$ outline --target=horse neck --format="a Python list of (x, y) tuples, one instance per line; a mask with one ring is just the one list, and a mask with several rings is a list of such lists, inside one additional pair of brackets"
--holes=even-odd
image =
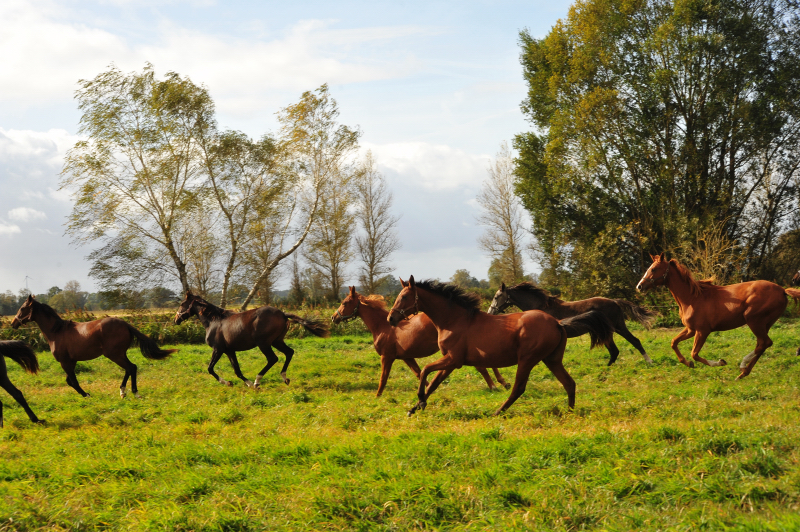
[(468, 310), (461, 307), (455, 304), (452, 304), (442, 297), (426, 291), (420, 290), (418, 286), (416, 290), (418, 298), (418, 310), (425, 313), (431, 320), (438, 329), (447, 329), (461, 319), (468, 319), (472, 317), (472, 313)]
[(55, 325), (64, 321), (62, 318), (50, 316), (40, 312), (36, 312), (36, 317), (32, 320), (36, 322), (44, 336), (49, 340), (53, 339), (55, 335), (53, 329)]
[(672, 296), (681, 306), (685, 303), (692, 302), (697, 296), (693, 295), (691, 287), (687, 281), (686, 281), (678, 274), (677, 269), (668, 275), (666, 281), (666, 285)]
[(546, 300), (543, 296), (522, 290), (513, 290), (508, 292), (512, 295), (511, 299), (512, 303), (524, 311), (542, 309), (546, 305)]
[(359, 315), (367, 328), (373, 335), (375, 337), (381, 333), (391, 329), (391, 325), (387, 322), (388, 311), (370, 306), (366, 304), (362, 301), (359, 306)]

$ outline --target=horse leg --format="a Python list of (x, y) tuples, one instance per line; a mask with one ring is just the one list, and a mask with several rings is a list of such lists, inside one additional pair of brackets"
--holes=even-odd
[(66, 357), (61, 363), (62, 368), (65, 372), (67, 376), (66, 380), (67, 384), (73, 388), (78, 393), (83, 397), (89, 397), (90, 395), (81, 388), (75, 374), (75, 368), (76, 362)]
[[(2, 375), (0, 378), (0, 386), (10, 394), (25, 411), (31, 421), (35, 423), (40, 423), (40, 421), (29, 406), (21, 391), (12, 384), (7, 375)], [(0, 427), (3, 427), (2, 403), (0, 403)]]
[(502, 376), (498, 368), (492, 368), (496, 379), (503, 387), (507, 390), (511, 388), (511, 386)]
[(267, 360), (267, 364), (265, 366), (258, 374), (253, 384), (254, 388), (260, 388), (260, 383), (262, 379), (268, 370), (279, 360), (277, 356), (270, 345), (266, 345), (264, 346), (259, 346), (259, 348), (265, 356)]
[(253, 382), (246, 378), (241, 371), (237, 356), (235, 351), (225, 352), (228, 358), (236, 376), (240, 378), (248, 387), (253, 387)]
[(610, 360), (609, 358), (608, 366), (612, 366), (617, 359), (620, 352), (613, 339), (613, 337), (606, 346), (608, 351), (610, 355)]
[(287, 371), (290, 363), (294, 354), (294, 350), (285, 343), (283, 339), (281, 339), (271, 344), (276, 348), (285, 355), (285, 362), (281, 371), (281, 375), (286, 385), (290, 384), (290, 380), (287, 376)]
[[(412, 415), (418, 410), (423, 410), (427, 404), (427, 399), (443, 380), (448, 376), (457, 365), (450, 355), (445, 355), (442, 358), (427, 365), (422, 369), (420, 376), (420, 381), (418, 389), (418, 403), (409, 411), (408, 416)], [(427, 394), (424, 383), (428, 375), (435, 371), (439, 371), (429, 386)], [(441, 370), (451, 370), (449, 371), (440, 371)]]
[[(421, 374), (421, 370), (415, 359), (402, 359), (405, 364), (414, 372), (415, 376), (419, 379)], [(425, 386), (427, 387), (428, 384), (426, 379)]]
[(691, 355), (694, 360), (712, 367), (718, 367), (727, 365), (726, 361), (722, 359), (716, 361), (709, 361), (699, 356), (699, 353), (703, 346), (708, 336), (708, 333), (704, 331), (697, 331), (695, 337)]
[(494, 384), (494, 382), (489, 374), (485, 368), (475, 366), (476, 371), (484, 378), (488, 386), (490, 391), (494, 391), (497, 389)]
[(221, 357), (223, 353), (215, 348), (214, 348), (208, 368), (208, 372), (219, 382), (224, 385), (228, 386), (232, 386), (232, 383), (221, 378), (214, 370), (215, 366)]
[(568, 373), (563, 365), (563, 354), (560, 356), (549, 356), (542, 361), (559, 381), (561, 383), (568, 395), (568, 402), (570, 410), (574, 409), (575, 399), (576, 383)]
[(512, 386), (510, 395), (506, 400), (494, 414), (496, 416), (500, 414), (507, 409), (525, 392), (530, 373), (535, 364), (536, 363), (525, 362), (518, 365), (514, 383)]
[(136, 380), (137, 366), (129, 360), (126, 353), (123, 353), (122, 357), (115, 357), (113, 358), (107, 355), (107, 357), (121, 367), (125, 372), (120, 388), (120, 397), (124, 399), (127, 395), (126, 388), (129, 376), (131, 380), (132, 391), (137, 398), (139, 398)]
[(625, 339), (639, 351), (648, 365), (652, 365), (653, 361), (646, 352), (640, 340), (631, 333), (623, 321), (620, 327), (615, 326), (615, 332), (621, 336)]
[(684, 364), (690, 368), (694, 368), (694, 361), (685, 359), (678, 348), (678, 344), (683, 341), (694, 336), (696, 331), (692, 331), (687, 327), (682, 331), (675, 337), (672, 339), (671, 346), (675, 352), (678, 358), (679, 362)]
[(379, 382), (379, 386), (375, 397), (380, 397), (384, 391), (393, 363), (395, 359), (383, 356), (381, 356), (381, 374)]
[(740, 364), (740, 374), (737, 378), (737, 380), (741, 379), (749, 375), (760, 357), (766, 350), (774, 344), (769, 336), (768, 331), (772, 324), (766, 327), (756, 324), (748, 324), (751, 330), (757, 336), (757, 345), (753, 352), (745, 356)]

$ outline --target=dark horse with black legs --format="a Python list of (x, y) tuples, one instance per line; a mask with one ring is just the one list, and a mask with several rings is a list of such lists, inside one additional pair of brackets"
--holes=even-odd
[[(495, 414), (499, 414), (508, 408), (524, 393), (531, 370), (538, 362), (543, 361), (566, 390), (570, 409), (575, 405), (575, 383), (563, 366), (563, 357), (567, 339), (567, 331), (555, 318), (539, 311), (533, 311), (495, 316), (480, 311), (480, 301), (477, 296), (466, 292), (456, 286), (428, 280), (416, 284), (413, 276), (403, 286), (388, 317), (389, 323), (395, 326), (405, 317), (417, 312), (424, 312), (436, 326), (442, 358), (425, 366), (421, 373), (417, 405), (410, 410), (409, 416), (419, 409), (424, 409), (431, 394), (452, 371), (465, 365), (496, 368), (517, 365), (517, 371), (511, 394)], [(604, 343), (613, 332), (602, 321), (591, 315), (573, 318), (594, 333), (599, 343)], [(439, 371), (425, 390), (424, 382), (427, 376), (433, 371)]]
[[(206, 330), (206, 342), (213, 350), (208, 372), (221, 383), (230, 387), (231, 383), (218, 376), (213, 369), (223, 353), (227, 355), (236, 375), (248, 386), (259, 387), (260, 381), (266, 373), (279, 359), (271, 347), (275, 347), (287, 357), (280, 375), (286, 384), (290, 382), (286, 374), (294, 352), (284, 341), (290, 321), (300, 324), (313, 334), (320, 337), (328, 337), (330, 333), (323, 323), (304, 319), (294, 315), (285, 313), (275, 307), (265, 306), (239, 313), (218, 307), (187, 291), (186, 296), (176, 314), (175, 323), (179, 324), (192, 316), (196, 315)], [(256, 348), (257, 346), (267, 358), (267, 364), (259, 373), (253, 383), (242, 374), (235, 352)]]
[[(0, 341), (0, 386), (10, 394), (22, 407), (32, 422), (37, 423), (41, 422), (34, 413), (29, 406), (21, 391), (12, 384), (8, 377), (5, 358), (9, 358), (21, 365), (26, 372), (33, 374), (38, 373), (39, 369), (38, 361), (35, 354), (28, 345), (20, 341)], [(3, 428), (3, 405), (0, 401), (0, 428)]]
[[(488, 314), (498, 314), (510, 306), (516, 306), (522, 310), (540, 310), (560, 320), (578, 315), (590, 311), (597, 311), (603, 313), (611, 323), (615, 332), (632, 344), (642, 355), (648, 364), (653, 364), (640, 341), (628, 329), (625, 322), (626, 314), (635, 321), (649, 326), (655, 316), (653, 312), (622, 299), (610, 299), (598, 297), (576, 301), (566, 302), (551, 295), (546, 291), (528, 282), (524, 282), (508, 288), (503, 283), (494, 297)], [(610, 355), (609, 366), (615, 362), (619, 354), (619, 350), (612, 338), (606, 345)]]
[(177, 351), (177, 349), (163, 350), (155, 342), (122, 319), (110, 317), (79, 323), (63, 319), (49, 306), (36, 301), (31, 294), (18, 311), (11, 324), (14, 329), (31, 321), (36, 322), (47, 340), (51, 351), (56, 361), (60, 363), (67, 376), (67, 384), (74, 388), (79, 394), (85, 397), (90, 396), (79, 385), (75, 372), (76, 362), (81, 361), (88, 361), (104, 355), (126, 371), (120, 387), (120, 396), (125, 398), (127, 381), (130, 377), (132, 393), (138, 398), (137, 377), (137, 366), (128, 359), (127, 351), (134, 341), (138, 341), (140, 350), (146, 358), (160, 360)]

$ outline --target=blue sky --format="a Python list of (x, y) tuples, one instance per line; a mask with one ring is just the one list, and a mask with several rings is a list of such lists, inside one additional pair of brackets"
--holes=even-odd
[[(465, 268), (478, 278), (486, 277), (489, 261), (477, 247), (476, 196), (490, 161), (502, 142), (529, 128), (518, 108), (526, 93), (519, 63), (518, 32), (524, 28), (541, 37), (568, 11), (570, 1), (502, 2), (190, 2), (108, 0), (99, 2), (21, 2), (5, 0), (0, 5), (0, 288), (18, 291), (28, 274), (34, 293), (76, 278), (86, 289), (94, 289), (84, 258), (92, 248), (71, 246), (62, 228), (71, 207), (70, 199), (57, 185), (64, 154), (75, 142), (79, 112), (72, 98), (78, 79), (94, 77), (112, 63), (126, 71), (139, 70), (149, 61), (161, 75), (171, 69), (207, 86), (216, 103), (219, 125), (257, 136), (275, 129), (275, 111), (298, 100), (301, 93), (327, 82), (339, 104), (341, 123), (361, 126), (363, 148), (372, 150), (395, 195), (395, 212), (401, 216), (400, 238), (404, 248), (393, 259), (398, 275), (448, 279), (456, 269)], [(537, 269), (528, 259), (527, 270)]]

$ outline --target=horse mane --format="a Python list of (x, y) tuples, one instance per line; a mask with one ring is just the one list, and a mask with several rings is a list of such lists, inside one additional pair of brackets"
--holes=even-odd
[(548, 308), (553, 303), (562, 301), (560, 299), (552, 295), (546, 290), (539, 287), (530, 282), (526, 281), (507, 288), (507, 290), (516, 290), (534, 294), (544, 299), (546, 304), (541, 308)]
[(374, 295), (365, 296), (358, 294), (360, 302), (365, 305), (375, 309), (380, 310), (388, 311), (388, 307), (386, 302), (383, 296), (379, 295)]
[(222, 319), (237, 313), (235, 311), (223, 309), (195, 295), (195, 301), (200, 303), (202, 308), (200, 313), (203, 314), (211, 320), (218, 319)]
[(480, 310), (481, 299), (478, 295), (466, 291), (457, 285), (445, 283), (430, 279), (414, 283), (418, 287), (422, 288), (446, 299), (456, 305), (474, 313)]
[(61, 318), (57, 312), (53, 308), (46, 304), (39, 302), (34, 299), (33, 301), (35, 310), (40, 313), (55, 320), (51, 330), (54, 333), (58, 333), (67, 325), (73, 323), (72, 321)]
[(668, 262), (674, 267), (676, 272), (681, 279), (682, 280), (689, 285), (691, 294), (694, 296), (700, 296), (708, 287), (716, 286), (713, 278), (701, 280), (695, 280), (690, 270), (681, 264), (676, 259), (672, 259)]

